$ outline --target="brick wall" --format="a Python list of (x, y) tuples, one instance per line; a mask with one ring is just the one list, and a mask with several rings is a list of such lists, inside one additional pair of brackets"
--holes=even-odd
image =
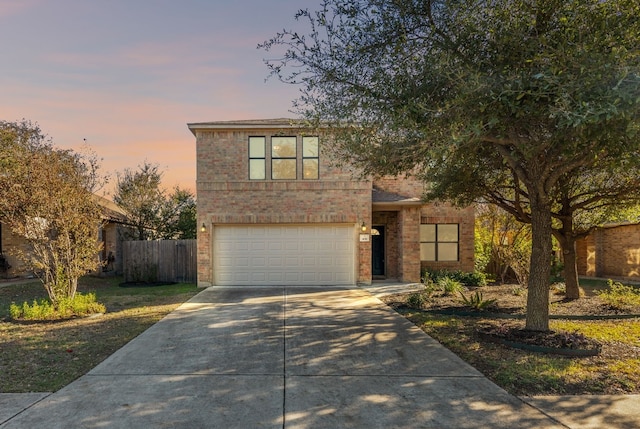
[[(248, 180), (248, 140), (250, 136), (265, 136), (268, 150), (271, 135), (298, 136), (298, 153), (301, 154), (301, 133), (295, 130), (265, 129), (197, 131), (197, 175), (198, 225), (235, 224), (318, 223), (354, 224), (354, 233), (362, 222), (371, 225), (371, 181), (354, 181), (349, 171), (335, 166), (330, 157), (322, 152), (322, 137), (320, 143), (319, 180)], [(202, 285), (212, 284), (213, 280), (210, 229), (204, 232), (199, 232), (198, 243), (198, 282)], [(371, 282), (371, 253), (370, 242), (357, 242), (358, 262), (357, 282)], [(299, 155), (297, 164), (298, 178), (302, 169), (302, 161)], [(267, 157), (267, 177), (270, 177), (269, 157)]]
[(388, 177), (376, 178), (373, 185), (378, 189), (398, 194), (404, 196), (421, 198), (423, 194), (424, 184), (412, 176), (399, 176), (397, 177)]
[[(319, 180), (300, 180), (302, 165), (300, 157), (297, 162), (298, 180), (248, 180), (248, 140), (250, 136), (265, 136), (268, 150), (271, 136), (297, 136), (299, 154), (301, 150), (302, 131), (267, 125), (249, 130), (217, 125), (213, 128), (195, 128), (197, 144), (197, 176), (198, 224), (209, 227), (198, 235), (198, 282), (202, 287), (213, 283), (211, 227), (217, 224), (333, 223), (353, 224), (355, 233), (363, 221), (369, 227), (379, 225), (385, 225), (385, 277), (414, 282), (420, 281), (420, 268), (426, 264), (420, 261), (419, 222), (460, 223), (460, 261), (451, 263), (429, 263), (434, 268), (473, 270), (474, 213), (472, 208), (460, 210), (445, 204), (419, 206), (416, 201), (386, 209), (378, 207), (373, 213), (371, 197), (372, 182), (367, 180), (355, 180), (350, 169), (338, 167), (322, 147), (323, 139), (320, 135)], [(410, 198), (421, 198), (424, 184), (411, 177), (386, 177), (374, 180), (376, 188)], [(357, 282), (367, 283), (371, 281), (371, 242), (357, 242)], [(269, 155), (266, 156), (266, 176), (270, 177)]]
[(430, 262), (422, 261), (422, 268), (438, 269), (459, 270), (470, 272), (474, 270), (474, 239), (475, 219), (474, 208), (470, 207), (459, 209), (443, 202), (438, 204), (431, 204), (422, 208), (421, 215), (421, 223), (452, 223), (459, 224), (459, 261), (449, 262)]
[[(398, 252), (403, 255), (404, 261), (398, 261), (405, 267), (412, 266), (416, 252), (420, 267), (418, 270), (425, 268), (470, 271), (474, 271), (474, 240), (475, 218), (474, 207), (459, 209), (447, 203), (430, 203), (422, 206), (420, 210), (420, 216), (414, 220), (415, 224), (412, 232), (404, 236), (404, 240), (413, 240), (413, 247), (408, 247), (404, 250), (411, 253)], [(434, 223), (438, 224), (447, 223), (459, 224), (459, 260), (450, 262), (419, 262), (419, 232), (417, 228), (420, 223)], [(374, 180), (374, 186), (381, 190), (398, 194), (406, 197), (421, 198), (423, 194), (424, 184), (415, 178), (402, 176), (398, 177), (387, 177)], [(394, 276), (397, 272), (398, 278), (402, 278), (402, 268), (398, 268), (398, 271), (394, 271), (394, 260), (389, 256), (389, 276)], [(392, 225), (395, 221), (383, 216), (389, 216), (374, 212), (375, 219), (382, 223), (387, 222), (387, 225)], [(390, 236), (387, 240), (387, 249), (393, 250), (397, 248), (396, 237)], [(405, 222), (412, 218), (404, 216)], [(407, 208), (397, 208), (403, 211)], [(403, 239), (398, 237), (398, 243)]]
[(420, 214), (420, 207), (415, 208), (406, 208), (399, 212), (399, 223), (398, 242), (399, 252), (401, 255), (398, 262), (399, 276), (403, 281), (412, 282), (420, 282), (420, 247), (419, 236)]
[(640, 225), (635, 225), (625, 225), (613, 227), (599, 228), (593, 232), (587, 238), (577, 241), (576, 246), (578, 261), (578, 274), (591, 276), (635, 279), (640, 278)]
[(13, 233), (8, 226), (2, 224), (2, 243), (1, 247), (4, 255), (11, 267), (6, 274), (7, 277), (20, 277), (30, 275), (21, 260), (17, 257), (18, 251), (29, 252), (29, 247), (25, 239)]
[(593, 234), (583, 239), (577, 240), (576, 245), (577, 268), (579, 275), (592, 276), (596, 276), (596, 259), (595, 238)]

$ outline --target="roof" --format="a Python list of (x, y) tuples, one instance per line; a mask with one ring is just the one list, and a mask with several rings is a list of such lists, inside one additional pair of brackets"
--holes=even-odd
[(129, 223), (128, 218), (125, 212), (117, 205), (112, 201), (99, 195), (93, 194), (93, 196), (98, 204), (102, 207), (102, 215), (105, 220), (121, 223), (127, 224)]
[(407, 205), (422, 205), (422, 200), (417, 197), (411, 197), (402, 195), (373, 188), (372, 193), (372, 203), (375, 204), (398, 205), (398, 206)]
[(299, 119), (283, 118), (276, 118), (274, 119), (261, 119), (245, 120), (223, 121), (188, 123), (188, 127), (195, 136), (195, 130), (233, 129), (263, 129), (267, 128), (278, 129), (288, 129), (305, 128), (305, 122)]

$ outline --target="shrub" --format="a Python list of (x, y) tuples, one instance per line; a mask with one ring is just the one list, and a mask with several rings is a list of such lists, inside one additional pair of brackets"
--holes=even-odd
[(437, 284), (439, 288), (443, 291), (445, 295), (450, 295), (462, 292), (464, 290), (464, 286), (458, 281), (452, 278), (448, 277), (443, 277), (438, 280)]
[(608, 290), (600, 291), (596, 291), (600, 298), (602, 300), (613, 308), (623, 309), (627, 307), (640, 305), (640, 291), (634, 288), (633, 286), (625, 285), (619, 282), (613, 282), (612, 280), (608, 280)]
[(32, 304), (24, 301), (21, 306), (11, 302), (10, 309), (10, 314), (13, 319), (40, 320), (51, 319), (54, 312), (53, 305), (47, 299), (38, 300), (34, 300)]
[(498, 301), (495, 299), (483, 299), (483, 294), (477, 291), (472, 295), (468, 299), (461, 291), (460, 293), (463, 303), (467, 306), (478, 311), (482, 311), (494, 305)]
[(34, 300), (32, 304), (25, 302), (21, 305), (13, 303), (10, 306), (10, 314), (13, 319), (34, 320), (52, 320), (69, 318), (75, 316), (86, 316), (92, 314), (106, 312), (106, 307), (102, 304), (97, 302), (95, 294), (91, 293), (84, 295), (77, 293), (74, 298), (63, 298), (59, 300), (55, 306), (49, 301), (45, 299), (41, 299), (40, 301)]
[(467, 273), (461, 272), (462, 276), (459, 280), (464, 284), (468, 286), (485, 286), (487, 283), (487, 279), (486, 275), (482, 272), (478, 271), (468, 272)]
[(428, 300), (428, 296), (423, 292), (417, 292), (410, 294), (407, 299), (407, 306), (418, 309), (422, 308), (427, 301)]
[(425, 269), (422, 274), (422, 278), (424, 283), (426, 284), (431, 283), (435, 284), (441, 278), (449, 275), (450, 273), (448, 271), (444, 270), (439, 270)]
[(430, 281), (436, 283), (441, 279), (446, 277), (457, 281), (467, 286), (485, 286), (487, 283), (487, 276), (482, 272), (478, 271), (470, 272), (466, 272), (459, 270), (454, 271), (444, 270), (431, 270), (427, 269), (423, 271), (422, 279), (425, 284)]

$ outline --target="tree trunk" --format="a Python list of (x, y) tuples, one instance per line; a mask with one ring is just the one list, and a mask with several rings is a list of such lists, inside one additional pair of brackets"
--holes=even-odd
[(537, 331), (549, 331), (549, 285), (551, 270), (552, 236), (552, 220), (549, 202), (540, 202), (541, 197), (537, 196), (531, 199), (532, 239), (532, 250), (530, 262), (530, 275), (528, 285), (526, 320), (526, 329)]
[(580, 290), (577, 267), (577, 260), (575, 248), (575, 239), (572, 234), (566, 241), (566, 247), (563, 247), (563, 252), (564, 264), (563, 273), (566, 289), (566, 299), (579, 299), (581, 294)]
[(573, 227), (572, 222), (567, 227), (566, 222), (563, 222), (562, 230), (554, 230), (554, 236), (558, 241), (562, 249), (564, 266), (563, 269), (563, 275), (566, 288), (565, 295), (567, 299), (579, 299), (581, 294), (579, 283), (577, 268), (577, 257), (575, 247), (575, 237), (573, 234)]

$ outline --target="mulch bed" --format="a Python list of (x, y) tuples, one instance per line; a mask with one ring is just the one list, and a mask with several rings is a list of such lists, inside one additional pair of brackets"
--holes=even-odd
[[(544, 332), (532, 331), (523, 329), (522, 319), (526, 317), (526, 290), (513, 285), (497, 285), (474, 288), (463, 293), (468, 296), (478, 291), (482, 293), (483, 299), (496, 299), (496, 304), (482, 311), (478, 311), (464, 305), (460, 295), (445, 295), (439, 292), (434, 293), (419, 311), (440, 314), (457, 315), (463, 317), (477, 317), (482, 319), (477, 328), (478, 337), (486, 341), (497, 342), (507, 346), (521, 348), (537, 352), (562, 354), (572, 356), (592, 356), (601, 352), (601, 344), (597, 341), (577, 333), (548, 331)], [(589, 296), (576, 300), (566, 300), (563, 296), (552, 294), (550, 298), (550, 318), (590, 320), (618, 319), (640, 317), (640, 308), (622, 309), (614, 308), (601, 301), (597, 296)], [(400, 293), (381, 298), (385, 303), (400, 312), (411, 310), (406, 303), (410, 293)]]

